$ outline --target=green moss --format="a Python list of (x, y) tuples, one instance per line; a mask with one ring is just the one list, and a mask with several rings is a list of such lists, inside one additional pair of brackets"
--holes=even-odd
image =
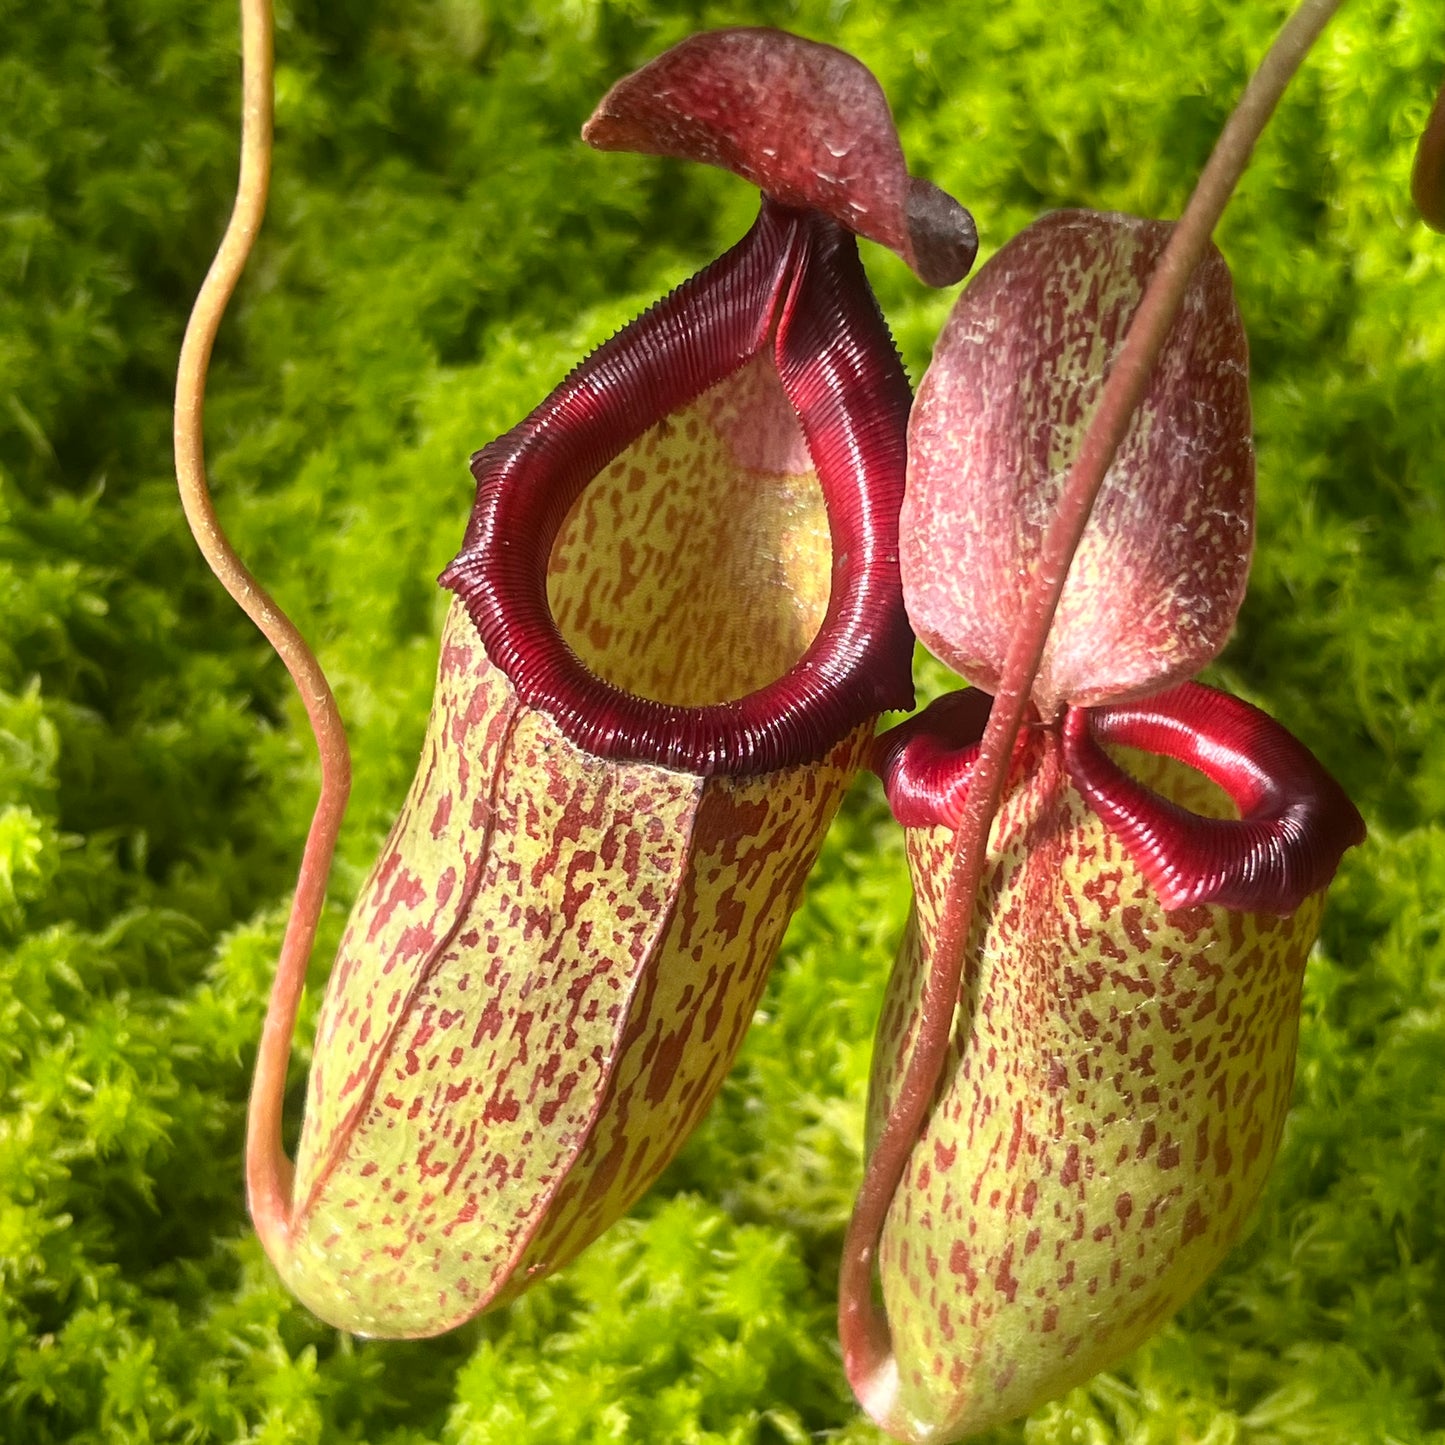
[[(237, 98), (234, 6), (161, 0), (0, 10), (0, 893), (0, 1437), (21, 1442), (377, 1442), (877, 1440), (852, 1408), (831, 1335), (835, 1260), (858, 1166), (870, 1030), (907, 897), (899, 842), (873, 785), (861, 785), (836, 827), (739, 1065), (713, 1114), (634, 1217), (511, 1310), (428, 1344), (355, 1344), (313, 1321), (275, 1284), (244, 1219), (239, 1156), (249, 1066), (315, 778), (312, 750), (282, 672), (195, 559), (170, 480), (168, 396), (184, 313), (230, 205)], [(472, 0), (296, 0), (279, 17), (278, 167), (267, 231), (219, 348), (207, 428), (221, 511), (243, 551), (320, 648), (352, 726), (358, 784), (331, 889), (330, 941), (409, 779), (428, 704), (441, 600), (431, 580), (456, 547), (470, 499), (466, 455), (527, 412), (578, 355), (741, 233), (753, 201), (719, 174), (586, 151), (575, 129), (611, 80), (693, 28), (766, 19), (855, 50), (893, 97), (913, 162), (972, 206), (989, 250), (1045, 208), (1077, 204), (1173, 215), (1281, 9), (1240, 3), (1011, 0), (970, 13), (942, 3), (649, 4), (551, 0), (522, 11)], [(1117, 1371), (991, 1438), (999, 1442), (1337, 1443), (1444, 1441), (1445, 1239), (1437, 1205), (1445, 1185), (1445, 749), (1445, 244), (1409, 218), (1410, 149), (1440, 75), (1438, 18), (1429, 6), (1362, 0), (1342, 14), (1281, 112), (1221, 232), (1254, 348), (1261, 538), (1251, 597), (1217, 676), (1285, 720), (1347, 783), (1373, 828), (1370, 845), (1347, 860), (1309, 976), (1296, 1101), (1281, 1159), (1252, 1234), (1185, 1314)], [(871, 250), (867, 261), (915, 376), (949, 305)]]

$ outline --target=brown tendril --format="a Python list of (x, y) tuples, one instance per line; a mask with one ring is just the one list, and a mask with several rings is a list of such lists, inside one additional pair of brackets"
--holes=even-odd
[(1020, 619), (1014, 628), (1001, 680), (972, 777), (937, 928), (934, 956), (924, 986), (915, 1045), (895, 1101), (867, 1164), (844, 1244), (839, 1287), (839, 1332), (848, 1374), (858, 1399), (876, 1421), (890, 1419), (897, 1378), (887, 1318), (873, 1296), (873, 1265), (887, 1214), (934, 1096), (949, 1043), (975, 901), (984, 870), (988, 834), (1000, 804), (1007, 771), (1068, 570), (1109, 467), (1145, 390), (1192, 274), (1264, 128), (1289, 82), (1342, 0), (1304, 0), (1283, 27), (1234, 109), (1156, 268), (1108, 376), (1094, 417), (1066, 478), (1058, 510), (1050, 523)]
[(240, 560), (222, 530), (209, 493), (203, 448), (203, 413), (206, 376), (217, 330), (249, 255), (264, 215), (271, 165), (273, 93), (273, 22), (269, 0), (242, 0), (243, 114), (239, 181), (231, 218), (191, 312), (180, 354), (175, 401), (174, 440), (177, 479), (187, 519), (203, 556), (221, 583), (262, 632), (284, 662), (304, 702), (320, 754), (322, 777), (320, 794), (307, 837), (259, 1047), (249, 1109), (246, 1148), (246, 1174), (250, 1210), (260, 1238), (272, 1254), (288, 1233), (292, 1167), (282, 1148), (281, 1117), (292, 1035), (335, 845), (350, 790), (350, 751), (332, 692), (319, 663), (298, 631)]

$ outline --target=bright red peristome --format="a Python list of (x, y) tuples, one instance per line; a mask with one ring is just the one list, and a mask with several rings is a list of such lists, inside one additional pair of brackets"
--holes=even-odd
[(961, 818), (974, 764), (993, 700), (990, 695), (977, 688), (958, 689), (937, 699), (922, 712), (877, 737), (870, 766), (883, 782), (894, 818), (905, 828), (955, 826)]
[[(1119, 837), (1169, 909), (1207, 901), (1242, 911), (1288, 914), (1333, 878), (1345, 848), (1364, 842), (1364, 822), (1344, 792), (1307, 748), (1260, 710), (1239, 699), (1197, 683), (1137, 703), (1069, 712), (1063, 723), (1065, 765), (1078, 788)], [(1111, 743), (1156, 752), (1192, 767), (1224, 789), (1241, 813), (1238, 821), (1199, 818), (1142, 786), (1114, 763), (1100, 745)]]
[[(756, 774), (819, 758), (847, 732), (881, 711), (911, 706), (911, 633), (904, 615), (896, 561), (910, 391), (893, 343), (865, 278), (852, 237), (817, 212), (793, 210), (765, 198), (759, 219), (741, 242), (594, 352), (527, 419), (472, 458), (479, 488), (463, 548), (440, 579), (463, 599), (494, 661), (511, 678), (523, 702), (554, 716), (568, 738), (600, 758), (655, 762), (703, 774)], [(834, 557), (831, 593), (822, 627), (799, 661), (774, 682), (732, 702), (680, 708), (621, 690), (587, 670), (560, 634), (548, 603), (546, 572), (551, 550), (570, 508), (593, 478), (640, 435), (758, 356), (768, 354), (801, 428), (825, 498)]]
[[(939, 340), (910, 421), (908, 484), (901, 525), (903, 582), (910, 620), (925, 646), (976, 685), (997, 692), (1015, 621), (1022, 614), (1067, 469), (1093, 416), (1107, 374), (1171, 232), (1169, 224), (1119, 215), (1068, 210), (1043, 217), (993, 256), (957, 303)], [(1245, 337), (1227, 267), (1212, 249), (1192, 277), (1145, 395), (1105, 479), (1065, 584), (1031, 694), (1041, 716), (1054, 717), (1065, 704), (1090, 706), (1148, 695), (1194, 675), (1224, 646), (1243, 598), (1253, 541), (1253, 461)]]
[(584, 128), (583, 137), (597, 149), (633, 151), (704, 162), (732, 171), (784, 205), (821, 211), (847, 229), (895, 250), (929, 286), (951, 285), (966, 276), (977, 252), (977, 233), (969, 211), (931, 183), (909, 175), (886, 98), (876, 79), (859, 61), (836, 48), (769, 28), (732, 28), (693, 35), (612, 87)]
[[(1120, 840), (1169, 910), (1206, 902), (1241, 911), (1287, 915), (1333, 878), (1344, 850), (1364, 841), (1364, 823), (1348, 797), (1307, 748), (1260, 710), (1234, 697), (1197, 683), (1187, 683), (1139, 703), (1093, 708), (1069, 708), (1060, 729), (1063, 764), (1075, 786)], [(896, 818), (907, 827), (957, 826), (991, 700), (975, 689), (947, 695), (878, 741), (874, 761)], [(1108, 744), (1162, 754), (1194, 769), (1224, 790), (1240, 813), (1238, 820), (1206, 818), (1187, 811), (1132, 778), (1103, 751)]]

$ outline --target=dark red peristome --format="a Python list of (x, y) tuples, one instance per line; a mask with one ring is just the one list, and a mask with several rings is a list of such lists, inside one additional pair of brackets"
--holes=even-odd
[(971, 774), (993, 699), (977, 688), (954, 691), (939, 698), (914, 717), (894, 727), (876, 739), (870, 766), (881, 780), (894, 818), (905, 828), (943, 826), (956, 827), (961, 817)]
[(822, 211), (843, 227), (895, 250), (929, 286), (951, 285), (968, 273), (977, 251), (977, 234), (970, 212), (932, 184), (909, 175), (885, 95), (865, 65), (838, 49), (770, 28), (734, 28), (693, 35), (612, 87), (582, 131), (584, 138), (597, 149), (632, 151), (710, 163), (735, 172), (784, 205)]
[[(525, 420), (472, 458), (478, 491), (462, 549), (440, 579), (464, 600), (493, 661), (507, 673), (523, 701), (552, 715), (571, 740), (601, 758), (648, 761), (703, 774), (755, 774), (821, 758), (848, 731), (883, 710), (911, 707), (911, 632), (904, 614), (897, 568), (897, 521), (904, 480), (906, 419), (912, 397), (893, 343), (866, 281), (853, 239), (817, 212), (798, 212), (765, 199), (758, 221), (742, 241), (595, 351)], [(549, 608), (545, 578), (551, 549), (571, 506), (593, 478), (646, 430), (739, 369), (771, 344), (779, 379), (800, 423), (826, 502), (834, 557), (830, 600), (822, 627), (799, 661), (776, 681), (731, 703), (676, 707), (623, 691), (588, 672), (560, 635)]]
[[(1070, 709), (1063, 722), (1065, 764), (1077, 787), (1121, 839), (1168, 909), (1211, 902), (1242, 911), (1288, 914), (1332, 879), (1345, 849), (1363, 842), (1366, 830), (1358, 811), (1309, 750), (1263, 712), (1234, 697), (1194, 682), (1139, 702), (1091, 709)], [(1190, 766), (1223, 788), (1240, 810), (1239, 820), (1204, 819), (1181, 808), (1131, 778), (1106, 755), (1100, 744), (1114, 743), (1158, 753)]]

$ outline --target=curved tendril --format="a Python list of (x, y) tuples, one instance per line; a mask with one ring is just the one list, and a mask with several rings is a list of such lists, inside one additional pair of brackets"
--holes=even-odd
[(284, 662), (303, 699), (317, 743), (322, 769), (321, 792), (308, 834), (259, 1048), (249, 1110), (246, 1149), (247, 1186), (252, 1217), (267, 1250), (288, 1231), (292, 1167), (281, 1146), (281, 1111), (292, 1034), (336, 840), (350, 791), (350, 752), (331, 689), (320, 666), (299, 632), (239, 559), (219, 523), (208, 489), (203, 446), (203, 414), (206, 378), (216, 333), (249, 255), (264, 214), (270, 173), (273, 99), (273, 22), (269, 0), (242, 0), (243, 112), (240, 170), (235, 203), (228, 226), (192, 310), (180, 353), (174, 415), (174, 443), (177, 478), (187, 519), (203, 556), (223, 586), (254, 622)]
[(923, 989), (915, 1047), (891, 1110), (868, 1162), (847, 1232), (840, 1269), (839, 1330), (847, 1372), (860, 1401), (876, 1420), (891, 1414), (897, 1374), (886, 1317), (873, 1296), (873, 1264), (888, 1210), (927, 1115), (947, 1051), (975, 899), (982, 878), (988, 834), (1000, 803), (1006, 774), (1068, 570), (1109, 466), (1140, 400), (1194, 270), (1262, 132), (1287, 85), (1342, 0), (1304, 0), (1280, 32), (1234, 109), (1156, 268), (1104, 386), (1098, 408), (1066, 479), (1060, 504), (1046, 535), (1024, 609), (1012, 636), (1002, 678), (972, 776), (938, 924), (934, 959)]
[(1417, 210), (1427, 225), (1437, 232), (1445, 233), (1445, 83), (1442, 84), (1417, 148), (1412, 175), (1412, 199)]

